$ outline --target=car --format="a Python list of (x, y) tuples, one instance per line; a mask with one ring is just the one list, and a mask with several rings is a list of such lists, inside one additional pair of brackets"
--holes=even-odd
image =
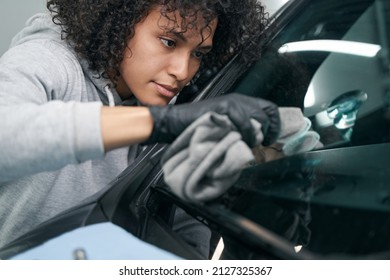
[[(261, 59), (249, 65), (237, 55), (221, 69), (210, 69), (209, 76), (198, 80), (197, 90), (185, 89), (185, 94), (180, 94), (176, 103), (197, 101), (233, 92), (268, 99), (282, 107), (298, 107), (311, 122), (312, 128), (320, 136), (321, 148), (281, 157), (247, 166), (233, 186), (216, 198), (205, 202), (189, 202), (175, 195), (165, 181), (160, 161), (168, 145), (157, 144), (147, 147), (137, 159), (107, 187), (84, 203), (65, 212), (11, 243), (0, 249), (0, 259), (15, 258), (71, 231), (105, 223), (113, 224), (144, 241), (185, 259), (390, 259), (390, 156), (390, 0), (291, 0), (273, 15), (261, 41)], [(190, 233), (177, 228), (173, 221), (178, 211), (186, 214), (198, 230), (198, 238), (212, 234), (206, 252), (201, 251)]]

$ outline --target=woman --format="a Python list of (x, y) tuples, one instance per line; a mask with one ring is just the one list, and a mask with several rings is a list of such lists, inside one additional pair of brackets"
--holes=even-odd
[(39, 14), (30, 19), (24, 29), (14, 38), (10, 49), (0, 59), (0, 110), (2, 117), (0, 143), (0, 247), (66, 209), (78, 204), (84, 199), (100, 190), (119, 174), (137, 155), (137, 143), (148, 144), (159, 142), (171, 143), (193, 120), (208, 111), (215, 111), (229, 116), (239, 129), (248, 145), (253, 146), (255, 137), (249, 119), (254, 118), (263, 124), (267, 142), (272, 143), (278, 132), (278, 114), (275, 106), (264, 100), (240, 97), (233, 95), (193, 104), (166, 106), (194, 77), (207, 67), (224, 63), (235, 53), (240, 51), (252, 58), (255, 52), (251, 43), (261, 31), (265, 23), (263, 7), (254, 0), (219, 1), (213, 0), (184, 1), (168, 0), (99, 0), (51, 0), (46, 4), (51, 14)]

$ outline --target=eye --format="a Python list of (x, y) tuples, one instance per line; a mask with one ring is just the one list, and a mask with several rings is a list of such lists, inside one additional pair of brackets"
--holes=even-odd
[(206, 54), (200, 51), (194, 51), (192, 55), (196, 58), (198, 59), (202, 59)]
[(164, 38), (160, 38), (161, 42), (167, 47), (170, 48), (174, 48), (176, 45), (175, 41), (168, 39)]

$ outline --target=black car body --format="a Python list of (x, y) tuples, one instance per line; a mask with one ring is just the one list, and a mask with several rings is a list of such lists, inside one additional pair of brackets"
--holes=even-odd
[(167, 146), (157, 145), (147, 148), (134, 163), (104, 190), (78, 207), (66, 212), (1, 249), (0, 258), (10, 258), (63, 233), (82, 226), (109, 221), (125, 229), (139, 238), (187, 259), (205, 259), (191, 243), (173, 229), (174, 209), (182, 209), (213, 231), (209, 257), (214, 253), (217, 242), (221, 237), (226, 245), (221, 258), (230, 259), (386, 259), (390, 257), (390, 130), (390, 0), (292, 0), (274, 16), (262, 39), (262, 59), (249, 66), (237, 56), (222, 69), (212, 74), (212, 78), (198, 87), (203, 89), (195, 95), (182, 95), (177, 102), (196, 101), (232, 92), (265, 98), (285, 107), (299, 107), (312, 122), (313, 127), (320, 135), (324, 148), (251, 166), (245, 169), (233, 187), (219, 198), (206, 203), (191, 203), (178, 199), (164, 183), (160, 160)]

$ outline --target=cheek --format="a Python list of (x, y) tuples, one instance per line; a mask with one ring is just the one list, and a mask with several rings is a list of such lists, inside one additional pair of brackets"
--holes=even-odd
[(137, 51), (137, 49), (132, 49), (132, 51), (127, 51), (121, 64), (120, 65), (120, 72), (122, 76), (127, 79), (131, 80), (139, 78), (139, 77), (144, 75), (148, 68), (150, 69), (151, 68), (150, 63), (150, 59), (147, 59), (142, 52)]
[(137, 45), (133, 46), (129, 55), (124, 58), (125, 60), (124, 67), (122, 67), (122, 71), (130, 72), (136, 75), (140, 75), (141, 73), (146, 74), (151, 74), (157, 71), (161, 70), (161, 68), (165, 67), (167, 59), (159, 51), (154, 45), (150, 44), (144, 44), (143, 46)]

